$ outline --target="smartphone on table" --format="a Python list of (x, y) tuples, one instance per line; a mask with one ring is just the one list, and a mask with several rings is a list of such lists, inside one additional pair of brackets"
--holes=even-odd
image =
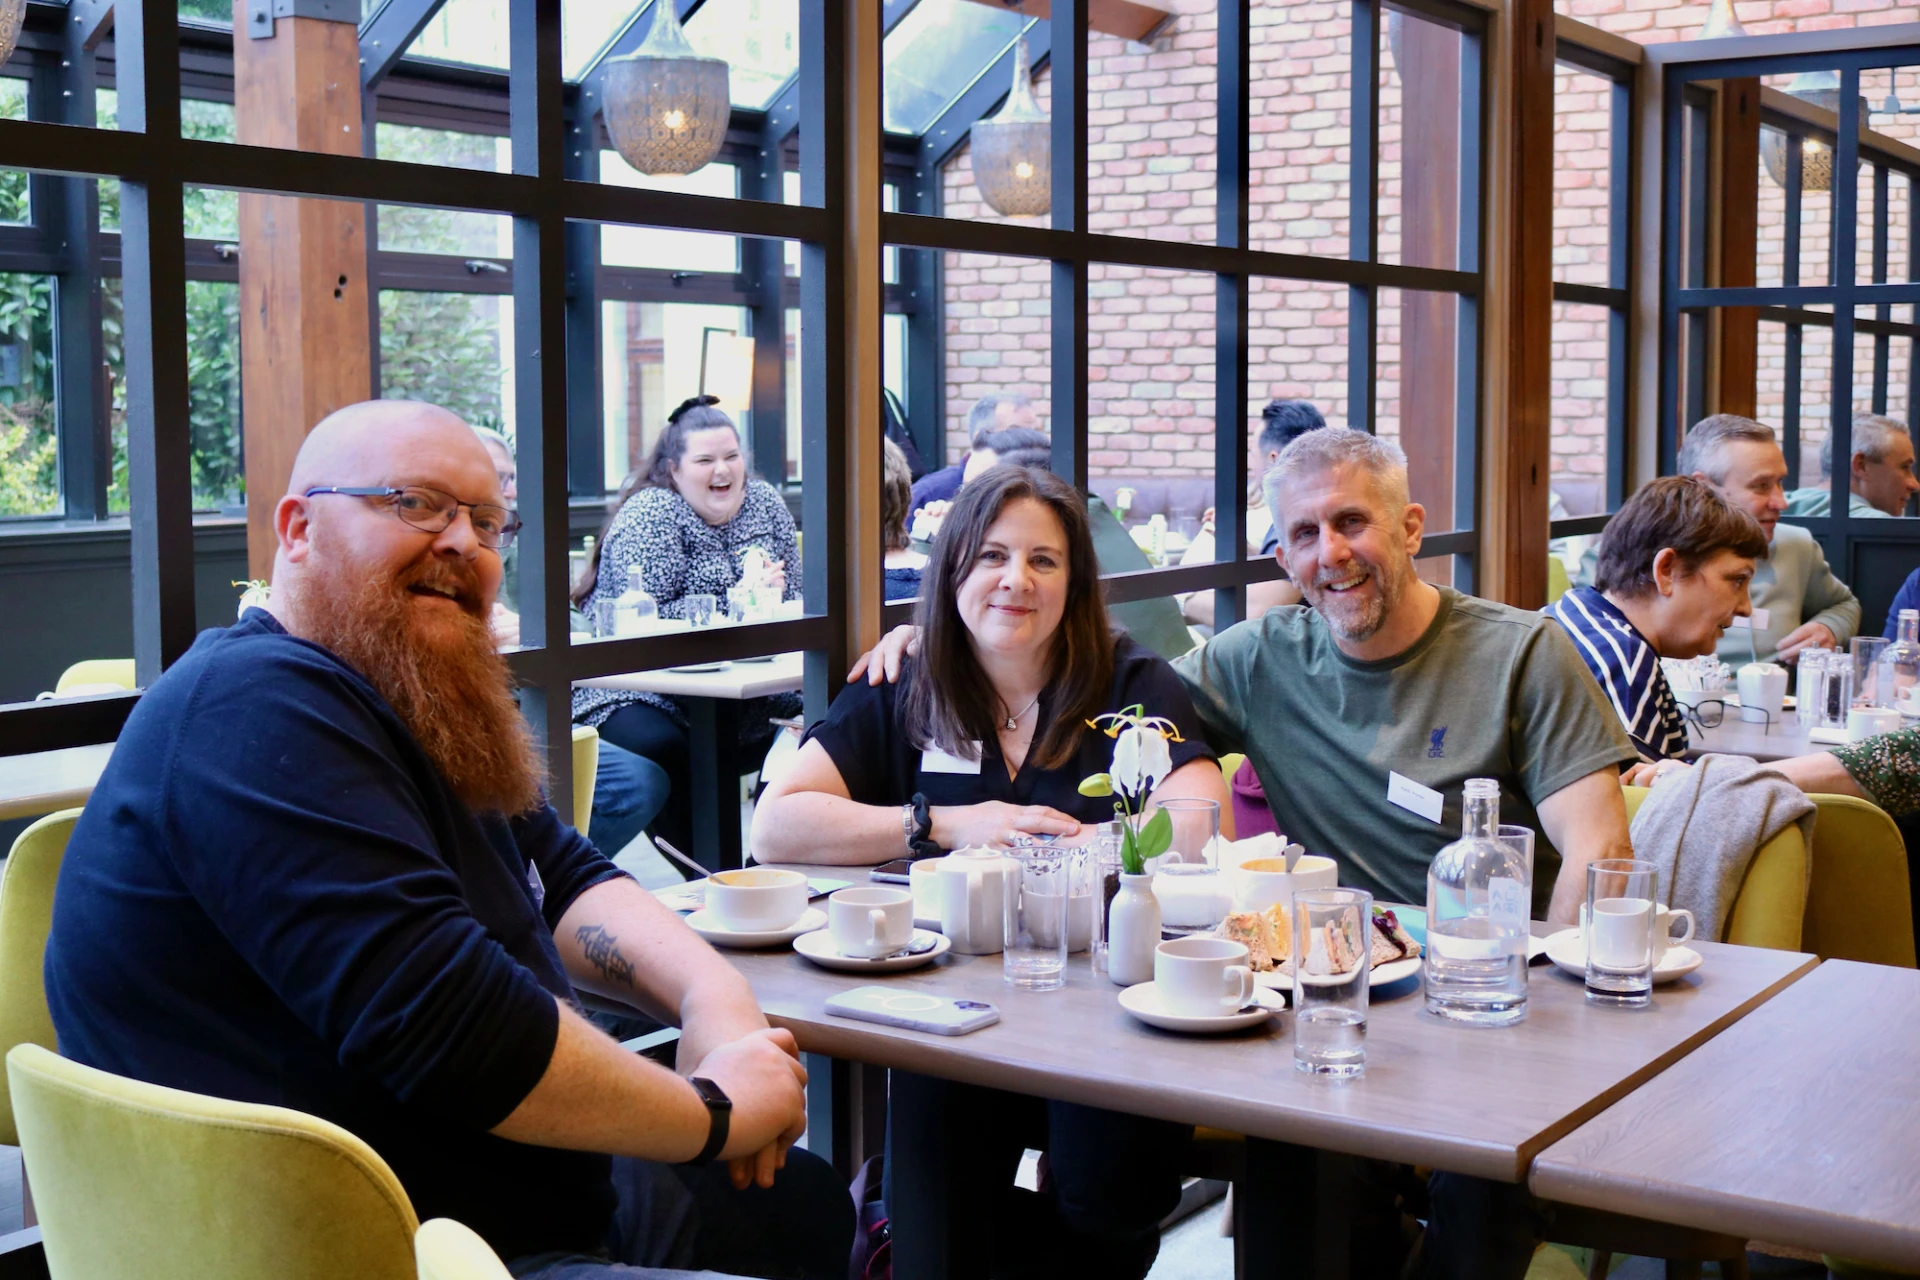
[(897, 859), (877, 866), (870, 873), (870, 879), (875, 882), (902, 884), (911, 884), (912, 859)]
[(880, 985), (869, 985), (844, 992), (829, 998), (824, 1005), (827, 1012), (838, 1016), (943, 1035), (962, 1035), (997, 1023), (1001, 1016), (995, 1006), (977, 1001), (956, 999)]

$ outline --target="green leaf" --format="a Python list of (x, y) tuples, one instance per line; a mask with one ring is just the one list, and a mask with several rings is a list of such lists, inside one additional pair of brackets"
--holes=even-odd
[(1172, 840), (1171, 821), (1166, 809), (1157, 809), (1147, 820), (1139, 833), (1138, 842), (1142, 861), (1149, 860), (1162, 854), (1169, 848)]

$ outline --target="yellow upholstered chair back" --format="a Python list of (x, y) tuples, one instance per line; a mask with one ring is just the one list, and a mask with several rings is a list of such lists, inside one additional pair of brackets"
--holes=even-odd
[(469, 1228), (452, 1219), (436, 1218), (422, 1224), (414, 1237), (419, 1280), (511, 1280), (508, 1270), (486, 1242)]
[(340, 1127), (293, 1110), (213, 1098), (130, 1080), (71, 1062), (37, 1045), (20, 1045), (8, 1053), (7, 1068), (25, 1162), (43, 1235), (47, 1266), (54, 1280), (395, 1280), (416, 1276), (413, 1244), (417, 1221), (405, 1191), (382, 1159), (366, 1144)]
[[(45, 816), (28, 827), (15, 841), (0, 878), (0, 1052), (27, 1042), (55, 1049), (55, 1033), (45, 995), (43, 968), (55, 887), (66, 847), (81, 810), (76, 807)], [(0, 1090), (0, 1144), (19, 1145), (13, 1111), (6, 1090)]]
[(1219, 757), (1219, 765), (1227, 785), (1231, 790), (1232, 780), (1247, 757), (1242, 753), (1233, 752), (1225, 754)]
[[(1803, 933), (1810, 903), (1809, 880), (1810, 854), (1798, 824), (1790, 826), (1757, 850), (1729, 916), (1724, 942), (1794, 951), (1803, 950)], [(1629, 822), (1647, 795), (1647, 788), (1624, 787)]]
[(1546, 603), (1553, 604), (1571, 588), (1570, 576), (1563, 560), (1558, 556), (1550, 553), (1547, 560), (1548, 574), (1547, 599)]
[(573, 795), (573, 824), (582, 836), (588, 835), (595, 789), (600, 737), (596, 728), (589, 726), (575, 726), (572, 731)]
[(1813, 840), (1811, 890), (1802, 949), (1826, 958), (1914, 967), (1917, 959), (1906, 847), (1899, 829), (1884, 811), (1863, 799), (1835, 794), (1811, 795), (1818, 809)]
[(56, 683), (55, 693), (65, 693), (75, 685), (116, 685), (129, 691), (136, 687), (135, 660), (128, 659), (96, 659), (79, 661), (67, 668)]

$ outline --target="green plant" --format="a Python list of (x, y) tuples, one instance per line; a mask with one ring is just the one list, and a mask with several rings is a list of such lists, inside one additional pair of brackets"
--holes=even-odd
[(49, 422), (36, 422), (37, 417), (51, 418), (50, 412), (29, 414), (8, 406), (0, 406), (0, 515), (41, 515), (59, 511), (60, 502), (57, 487), (57, 441)]
[(1172, 842), (1172, 824), (1165, 809), (1157, 809), (1143, 823), (1139, 819), (1154, 788), (1172, 771), (1168, 743), (1184, 741), (1174, 723), (1162, 717), (1147, 717), (1140, 703), (1117, 712), (1098, 716), (1086, 723), (1115, 740), (1111, 771), (1088, 776), (1078, 785), (1080, 793), (1092, 797), (1119, 796), (1113, 808), (1122, 830), (1121, 858), (1123, 871), (1132, 875), (1144, 874), (1146, 862), (1164, 853)]

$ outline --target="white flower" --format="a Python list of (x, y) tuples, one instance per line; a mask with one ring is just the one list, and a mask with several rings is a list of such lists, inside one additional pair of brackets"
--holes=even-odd
[(1148, 795), (1171, 771), (1170, 753), (1166, 737), (1156, 728), (1136, 724), (1119, 732), (1114, 746), (1112, 774), (1115, 787), (1131, 796), (1142, 797)]

